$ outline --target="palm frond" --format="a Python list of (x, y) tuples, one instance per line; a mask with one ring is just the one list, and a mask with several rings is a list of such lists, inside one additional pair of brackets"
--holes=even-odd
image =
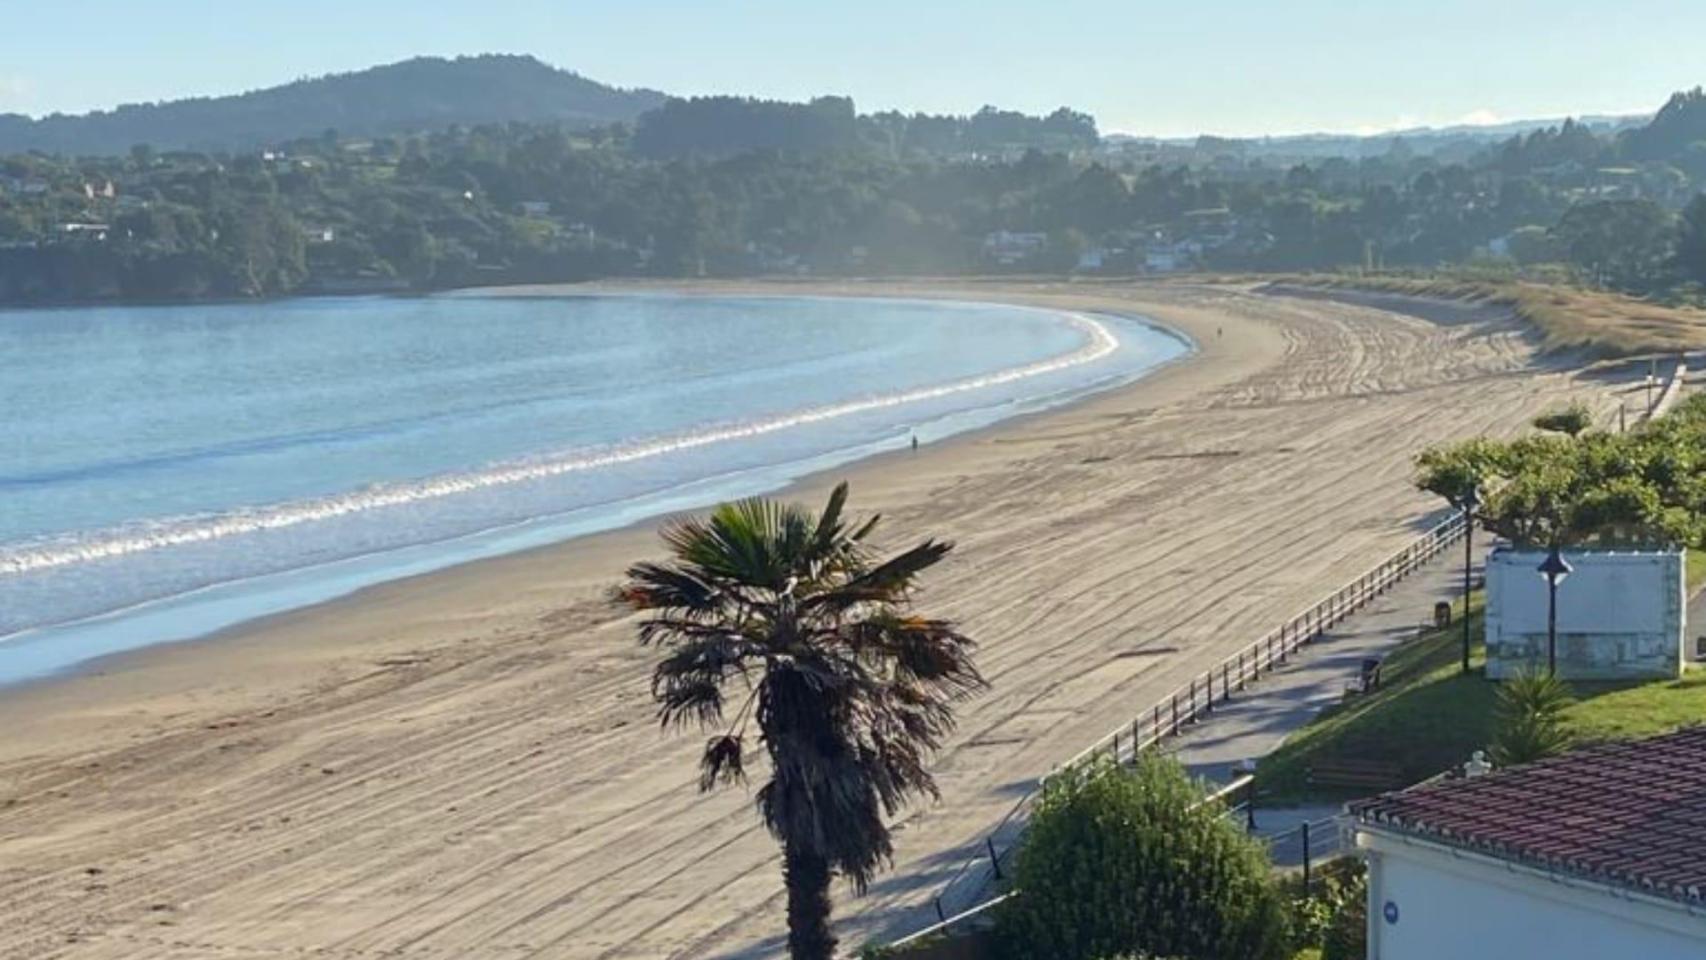
[(745, 782), (742, 737), (726, 734), (708, 740), (701, 758), (699, 786), (702, 793), (713, 789), (719, 782), (726, 785)]
[(808, 606), (838, 613), (844, 612), (864, 603), (903, 603), (913, 583), (921, 572), (937, 563), (953, 550), (953, 543), (928, 540), (860, 573), (834, 589), (827, 590), (812, 598)]
[(841, 518), (849, 492), (849, 486), (845, 481), (835, 487), (823, 511), (819, 516), (817, 526), (812, 538), (814, 555), (827, 553), (841, 536), (843, 528)]
[(957, 698), (985, 689), (988, 685), (976, 668), (972, 658), (976, 643), (960, 633), (950, 621), (880, 613), (850, 626), (847, 631), (849, 642), (862, 656), (876, 657), (892, 665), (897, 678), (903, 682), (920, 682)]
[(615, 589), (615, 599), (636, 610), (659, 609), (673, 609), (707, 611), (716, 609), (721, 595), (717, 586), (687, 570), (650, 563), (637, 563), (627, 570), (628, 582)]
[(713, 725), (721, 721), (723, 701), (720, 683), (716, 680), (701, 676), (671, 675), (654, 681), (653, 694), (658, 703), (658, 714), (660, 725), (666, 728), (694, 722), (702, 726)]
[(855, 542), (860, 542), (868, 538), (877, 526), (881, 518), (881, 514), (875, 514), (853, 532), (849, 535), (849, 539)]
[(749, 677), (750, 668), (746, 660), (755, 652), (743, 639), (723, 634), (685, 638), (654, 667), (650, 690), (659, 707), (658, 712), (661, 724), (668, 726), (696, 722), (703, 727), (721, 721), (724, 702), (724, 687), (730, 679)]

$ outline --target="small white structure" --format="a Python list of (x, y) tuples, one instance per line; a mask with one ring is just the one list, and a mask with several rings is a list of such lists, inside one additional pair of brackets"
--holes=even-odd
[(1546, 761), (1470, 778), (1430, 782), (1401, 792), (1350, 805), (1355, 846), (1369, 863), (1368, 956), (1371, 960), (1464, 960), (1519, 958), (1554, 960), (1698, 960), (1706, 955), (1706, 819), (1698, 814), (1706, 800), (1706, 728), (1653, 739), (1591, 748)]
[[(1609, 679), (1677, 677), (1691, 651), (1686, 649), (1685, 557), (1681, 550), (1565, 550), (1564, 556), (1573, 569), (1557, 590), (1557, 660), (1559, 676), (1568, 679)], [(1548, 655), (1548, 584), (1538, 571), (1546, 552), (1500, 548), (1488, 556), (1486, 628), (1487, 676), (1504, 680), (1523, 670), (1545, 669)]]
[(1092, 246), (1082, 251), (1078, 257), (1075, 270), (1083, 272), (1091, 272), (1103, 269), (1107, 256), (1107, 251), (1099, 246)]
[(98, 240), (106, 240), (111, 226), (102, 223), (82, 222), (66, 222), (58, 225), (58, 229), (63, 233), (68, 235), (91, 236)]
[(1047, 245), (1047, 235), (1039, 232), (1013, 232), (1001, 230), (987, 234), (983, 242), (983, 250), (985, 257), (1005, 266), (1011, 266), (1043, 251)]

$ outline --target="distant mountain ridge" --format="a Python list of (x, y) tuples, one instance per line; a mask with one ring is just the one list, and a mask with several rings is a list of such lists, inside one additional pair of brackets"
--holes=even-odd
[(143, 142), (159, 149), (244, 150), (336, 130), (343, 137), (369, 137), (513, 121), (587, 127), (630, 121), (665, 102), (665, 95), (653, 90), (615, 88), (551, 66), (529, 56), (496, 54), (454, 58), (420, 57), (350, 73), (334, 74), (236, 95), (128, 105), (78, 116), (54, 115), (36, 119), (16, 114), (0, 114), (0, 154), (34, 150), (72, 154), (117, 154)]
[(1494, 141), (1558, 126), (1569, 120), (1599, 132), (1616, 132), (1650, 122), (1655, 114), (1649, 112), (1629, 114), (1602, 114), (1565, 117), (1519, 119), (1488, 124), (1461, 123), (1442, 126), (1419, 126), (1369, 133), (1311, 131), (1295, 133), (1243, 135), (1200, 134), (1184, 136), (1156, 136), (1125, 132), (1108, 133), (1105, 138), (1111, 142), (1150, 142), (1176, 144), (1190, 144), (1206, 139), (1229, 143), (1274, 144), (1324, 142), (1343, 143), (1375, 142), (1385, 144), (1396, 138), (1405, 139), (1451, 138), (1458, 137)]

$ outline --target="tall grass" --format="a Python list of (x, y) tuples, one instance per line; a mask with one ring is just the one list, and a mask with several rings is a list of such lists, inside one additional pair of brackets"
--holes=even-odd
[(1668, 355), (1706, 348), (1706, 310), (1685, 306), (1673, 306), (1614, 293), (1555, 283), (1543, 283), (1503, 276), (1499, 271), (1465, 271), (1448, 274), (1408, 275), (1305, 274), (1285, 277), (1278, 282), (1315, 288), (1366, 291), (1481, 304), (1506, 309), (1540, 333), (1548, 350), (1581, 350), (1605, 357)]

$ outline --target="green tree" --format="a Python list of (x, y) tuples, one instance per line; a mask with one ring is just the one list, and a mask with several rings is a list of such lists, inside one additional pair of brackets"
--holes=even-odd
[(419, 222), (408, 216), (399, 216), (375, 237), (372, 249), (390, 265), (398, 276), (404, 277), (417, 286), (426, 286), (432, 278), (437, 252), (437, 244), (433, 237)]
[(1546, 412), (1533, 420), (1533, 424), (1536, 428), (1546, 431), (1560, 433), (1573, 437), (1579, 436), (1593, 426), (1593, 416), (1591, 410), (1584, 404), (1578, 401), (1566, 407)]
[(1315, 873), (1310, 889), (1304, 891), (1300, 876), (1287, 877), (1282, 883), (1291, 897), (1290, 930), (1292, 938), (1290, 948), (1301, 956), (1303, 951), (1320, 950), (1320, 960), (1361, 960), (1366, 954), (1366, 929), (1368, 888), (1366, 863), (1360, 858), (1348, 857), (1327, 863)]
[(1417, 475), (1416, 486), (1424, 491), (1433, 493), (1454, 505), (1461, 504), (1470, 492), (1480, 492), (1490, 479), (1503, 471), (1506, 458), (1505, 446), (1484, 437), (1452, 445), (1425, 449), (1416, 458)]
[(1494, 740), (1491, 746), (1491, 759), (1500, 766), (1520, 765), (1558, 754), (1568, 747), (1572, 738), (1562, 716), (1572, 701), (1567, 687), (1558, 679), (1546, 673), (1526, 671), (1502, 683), (1497, 691)]
[(1674, 232), (1670, 214), (1653, 202), (1645, 200), (1607, 200), (1578, 204), (1567, 210), (1553, 232), (1571, 262), (1592, 282), (1637, 291), (1652, 288), (1665, 274), (1672, 259)]
[(226, 272), (225, 286), (232, 292), (245, 297), (258, 297), (287, 293), (296, 288), (306, 277), (305, 243), (300, 226), (283, 208), (269, 201), (240, 208), (222, 209), (219, 220), (217, 252)]
[(1485, 528), (1521, 544), (1540, 546), (1594, 542), (1610, 545), (1667, 543), (1697, 545), (1706, 540), (1706, 414), (1692, 400), (1663, 418), (1624, 435), (1585, 430), (1573, 438), (1554, 434), (1529, 435), (1510, 442), (1479, 440), (1425, 450), (1417, 459), (1417, 485), (1458, 504), (1471, 483), (1483, 493), (1477, 517)]
[[(837, 486), (821, 515), (759, 498), (720, 506), (707, 517), (674, 523), (663, 531), (671, 560), (633, 565), (617, 596), (642, 615), (638, 639), (665, 652), (653, 673), (652, 688), (664, 726), (692, 723), (721, 731), (707, 741), (701, 760), (701, 790), (745, 778), (746, 730), (753, 723), (770, 762), (770, 777), (757, 792), (757, 811), (782, 846), (791, 956), (798, 960), (829, 960), (836, 944), (829, 929), (831, 877), (838, 872), (861, 891), (893, 851), (885, 819), (912, 798), (937, 792), (924, 762), (953, 724), (953, 703), (985, 686), (970, 658), (974, 644), (948, 621), (918, 616), (907, 609), (919, 575), (947, 555), (952, 544), (929, 540), (880, 562), (866, 542), (877, 519), (850, 526), (843, 516), (848, 486)], [(742, 701), (729, 721), (726, 709), (731, 692)]]
[(1323, 879), (1324, 897), (1329, 905), (1329, 917), (1322, 937), (1322, 960), (1363, 960), (1367, 955), (1367, 929), (1368, 877), (1366, 863), (1357, 858), (1335, 873), (1329, 870)]
[(1676, 250), (1676, 264), (1679, 273), (1689, 280), (1706, 284), (1706, 193), (1696, 195), (1683, 211), (1679, 223), (1679, 232)]
[(1224, 815), (1174, 759), (1146, 753), (1129, 769), (1107, 761), (1059, 772), (1045, 785), (1016, 858), (1013, 885), (1020, 893), (1003, 906), (998, 922), (998, 944), (1014, 960), (1093, 960), (1125, 952), (1219, 960), (1272, 960), (1285, 954), (1288, 937), (1285, 908), (1264, 848)]
[(1563, 252), (1547, 228), (1531, 224), (1520, 227), (1511, 232), (1507, 237), (1509, 256), (1519, 264), (1528, 265), (1556, 262), (1563, 258)]

